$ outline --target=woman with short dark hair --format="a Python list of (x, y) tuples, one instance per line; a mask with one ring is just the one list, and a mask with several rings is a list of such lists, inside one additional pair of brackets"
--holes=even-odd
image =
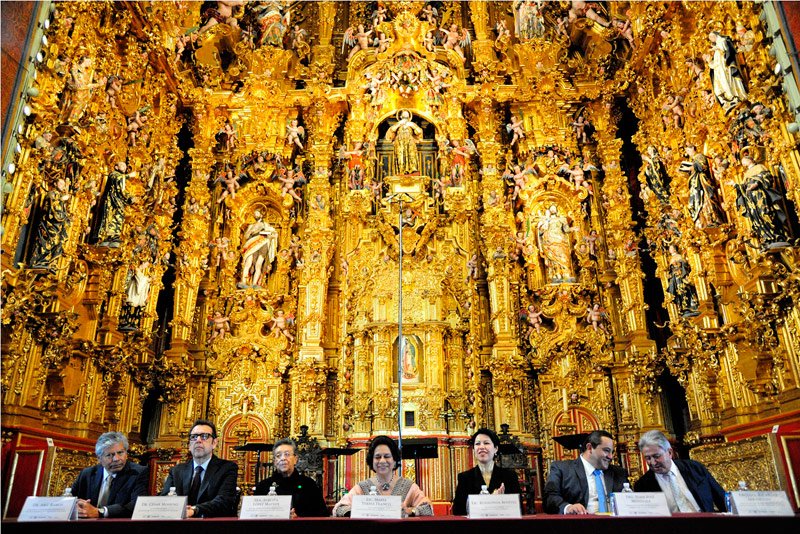
[(350, 516), (353, 496), (369, 494), (372, 489), (380, 495), (398, 495), (402, 497), (402, 517), (427, 516), (433, 516), (433, 510), (430, 501), (417, 484), (406, 478), (396, 476), (394, 472), (400, 466), (401, 452), (395, 440), (387, 436), (376, 436), (370, 444), (366, 459), (367, 466), (375, 475), (355, 485), (333, 508), (333, 516), (343, 517)]

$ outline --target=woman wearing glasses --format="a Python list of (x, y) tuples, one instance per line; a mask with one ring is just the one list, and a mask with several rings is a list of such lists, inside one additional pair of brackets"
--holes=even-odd
[(194, 422), (189, 435), (189, 448), (192, 459), (171, 468), (160, 495), (167, 495), (173, 486), (178, 496), (188, 496), (186, 517), (220, 517), (237, 515), (237, 499), (236, 484), (238, 473), (238, 466), (235, 462), (221, 459), (212, 453), (218, 442), (216, 428), (213, 422), (201, 419)]

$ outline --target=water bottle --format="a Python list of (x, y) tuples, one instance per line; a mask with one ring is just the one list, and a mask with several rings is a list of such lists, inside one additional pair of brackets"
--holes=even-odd
[(370, 487), (369, 495), (378, 495), (377, 488), (375, 485), (371, 486)]
[(627, 482), (623, 484), (623, 487), (622, 492), (625, 493), (632, 493), (634, 492), (632, 488), (630, 487), (630, 483)]
[(169, 488), (168, 496), (177, 496), (176, 487), (175, 488), (174, 486)]
[(268, 495), (277, 495), (276, 489), (277, 485), (275, 482), (273, 482), (269, 489)]
[(481, 489), (480, 494), (483, 495), (488, 495), (489, 493), (487, 485), (481, 485)]
[(71, 487), (66, 487), (63, 493), (63, 496), (70, 497), (72, 496), (72, 492)]
[(738, 482), (738, 491), (748, 491), (749, 489), (746, 481), (742, 480), (741, 480), (739, 481)]
[[(610, 497), (609, 498), (609, 505), (608, 509), (609, 509), (612, 516), (616, 516), (618, 515), (618, 511), (616, 497), (615, 493), (611, 493)], [(626, 492), (625, 488), (622, 492)], [(628, 486), (627, 482), (625, 485)]]

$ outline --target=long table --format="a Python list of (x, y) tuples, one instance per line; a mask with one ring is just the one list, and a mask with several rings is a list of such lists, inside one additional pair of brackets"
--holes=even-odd
[(276, 531), (285, 534), (327, 534), (331, 533), (384, 534), (440, 534), (444, 531), (468, 533), (480, 528), (483, 532), (534, 532), (538, 534), (573, 534), (577, 532), (590, 532), (594, 534), (706, 534), (712, 532), (762, 532), (781, 533), (800, 532), (800, 515), (789, 517), (741, 517), (724, 514), (683, 514), (670, 517), (652, 517), (566, 516), (546, 515), (524, 516), (520, 519), (490, 519), (472, 520), (459, 516), (423, 517), (398, 520), (372, 520), (341, 518), (324, 518), (284, 520), (239, 520), (235, 518), (203, 519), (188, 519), (180, 521), (134, 521), (126, 519), (94, 519), (63, 522), (30, 522), (20, 523), (13, 520), (3, 520), (2, 525), (3, 534), (14, 534), (46, 531), (51, 528), (60, 534), (139, 534), (145, 530), (150, 534), (240, 534), (245, 531), (254, 532)]

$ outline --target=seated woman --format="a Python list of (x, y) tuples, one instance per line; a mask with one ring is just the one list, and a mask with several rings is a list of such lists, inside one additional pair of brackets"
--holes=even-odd
[(403, 517), (426, 516), (433, 516), (433, 509), (430, 501), (417, 484), (406, 478), (396, 476), (394, 472), (400, 465), (401, 455), (398, 446), (394, 440), (387, 436), (377, 436), (371, 442), (367, 453), (366, 464), (376, 475), (357, 484), (333, 507), (333, 517), (350, 517), (353, 495), (368, 495), (371, 487), (375, 486), (379, 495), (398, 495), (402, 497)]
[(486, 428), (480, 428), (471, 436), (470, 443), (473, 447), (473, 452), (478, 463), (476, 467), (458, 474), (456, 490), (452, 508), (452, 515), (467, 515), (467, 502), (469, 494), (480, 494), (482, 485), (486, 485), (489, 492), (495, 494), (520, 494), (521, 491), (517, 474), (512, 470), (495, 465), (494, 458), (499, 448), (500, 442), (496, 432)]

